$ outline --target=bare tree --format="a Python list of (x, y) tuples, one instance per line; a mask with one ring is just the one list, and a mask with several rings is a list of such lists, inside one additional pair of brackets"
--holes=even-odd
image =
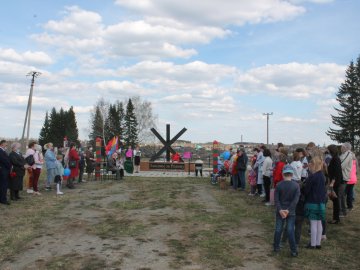
[(157, 115), (154, 115), (151, 102), (145, 100), (143, 101), (140, 96), (135, 96), (131, 98), (131, 99), (134, 106), (136, 118), (138, 123), (138, 136), (139, 142), (153, 142), (155, 137), (150, 130), (152, 128), (156, 128), (157, 119)]

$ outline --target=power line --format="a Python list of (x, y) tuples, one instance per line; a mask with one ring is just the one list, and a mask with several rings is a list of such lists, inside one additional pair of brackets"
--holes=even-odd
[(273, 112), (269, 113), (264, 113), (262, 114), (267, 116), (267, 145), (269, 145), (269, 116), (273, 115)]
[[(39, 77), (42, 74), (39, 72), (35, 71), (31, 71), (25, 76), (30, 76), (32, 77), (31, 82), (30, 92), (29, 95), (24, 124), (21, 140), (23, 145), (23, 149), (25, 149), (29, 142), (30, 126), (31, 115), (32, 103), (33, 90), (34, 88), (35, 78)], [(24, 140), (25, 132), (26, 127), (27, 127), (27, 131), (26, 142), (24, 145)]]

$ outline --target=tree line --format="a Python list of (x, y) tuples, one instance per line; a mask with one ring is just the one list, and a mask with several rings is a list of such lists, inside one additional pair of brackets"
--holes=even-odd
[(345, 73), (345, 81), (340, 86), (336, 95), (336, 99), (339, 105), (335, 109), (337, 114), (331, 115), (333, 124), (338, 128), (329, 128), (327, 134), (331, 139), (340, 143), (349, 142), (356, 153), (360, 153), (360, 55), (355, 62), (351, 61)]
[[(156, 126), (156, 115), (153, 114), (151, 101), (143, 101), (140, 97), (136, 96), (124, 101), (117, 100), (111, 103), (101, 98), (97, 101), (92, 110), (90, 116), (89, 143), (94, 146), (97, 137), (102, 137), (104, 145), (116, 135), (128, 146), (134, 147), (141, 142), (148, 142), (155, 139), (149, 129)], [(68, 141), (79, 143), (79, 135), (75, 113), (72, 106), (68, 111), (61, 108), (58, 112), (54, 106), (50, 113), (46, 112), (44, 123), (41, 129), (39, 137), (39, 143), (43, 145), (51, 141), (55, 146), (59, 147), (63, 146), (64, 137), (67, 137)]]
[(64, 110), (62, 107), (58, 112), (54, 106), (50, 112), (50, 116), (47, 111), (46, 113), (44, 123), (41, 129), (39, 137), (39, 142), (41, 146), (47, 143), (52, 142), (54, 146), (59, 147), (63, 146), (64, 137), (66, 136), (70, 142), (79, 142), (78, 137), (78, 131), (75, 113), (72, 106), (69, 110)]
[(95, 144), (96, 137), (103, 137), (104, 145), (115, 136), (118, 136), (124, 142), (126, 146), (130, 146), (135, 147), (138, 143), (152, 140), (153, 135), (149, 131), (151, 127), (156, 127), (156, 116), (153, 114), (151, 102), (146, 101), (142, 101), (140, 97), (132, 97), (125, 101), (120, 101), (118, 100), (113, 103), (106, 101), (102, 98), (99, 99), (95, 105), (91, 113), (89, 138), (92, 145)]

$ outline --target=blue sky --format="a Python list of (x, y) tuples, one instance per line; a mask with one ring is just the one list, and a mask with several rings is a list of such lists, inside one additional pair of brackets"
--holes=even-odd
[(324, 132), (331, 124), (330, 114), (334, 114), (335, 94), (344, 77), (346, 66), (360, 55), (360, 28), (355, 10), (360, 10), (360, 2), (353, 0), (244, 0), (168, 1), (164, 0), (22, 1), (5, 1), (0, 11), (0, 92), (3, 97), (0, 109), (3, 121), (0, 137), (19, 137), (21, 133), (30, 81), (25, 76), (28, 71), (37, 69), (44, 74), (36, 80), (31, 135), (37, 138), (46, 112), (54, 106), (58, 108), (74, 106), (76, 113), (81, 138), (86, 140), (89, 129), (90, 110), (98, 98), (103, 97), (108, 100), (123, 100), (135, 95), (152, 102), (154, 111), (158, 116), (158, 128), (164, 131), (166, 123), (172, 123), (174, 132), (183, 127), (189, 128), (183, 138), (198, 142), (211, 141), (215, 139), (228, 143), (239, 141), (242, 134), (245, 141), (266, 142), (266, 120), (262, 112), (273, 112), (270, 122), (270, 142), (295, 143), (313, 141), (320, 145), (331, 142)]

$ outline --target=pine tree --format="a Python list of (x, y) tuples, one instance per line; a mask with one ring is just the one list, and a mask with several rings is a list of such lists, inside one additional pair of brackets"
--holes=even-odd
[(63, 145), (63, 141), (59, 138), (61, 137), (63, 132), (61, 128), (62, 122), (60, 118), (60, 114), (57, 112), (55, 107), (53, 108), (52, 109), (50, 114), (49, 137), (49, 142), (51, 142), (55, 145), (54, 146), (58, 147)]
[(39, 144), (42, 145), (43, 145), (49, 142), (50, 126), (50, 122), (48, 114), (48, 112), (46, 112), (44, 123), (42, 128), (41, 129), (39, 136)]
[(65, 134), (70, 142), (74, 142), (78, 143), (79, 142), (78, 137), (78, 131), (76, 118), (75, 113), (72, 106), (71, 106), (69, 110), (65, 113)]
[(327, 135), (332, 139), (340, 143), (349, 142), (352, 146), (355, 151), (359, 151), (360, 143), (359, 139), (360, 129), (360, 58), (358, 58), (358, 62), (356, 66), (354, 64), (352, 60), (346, 71), (346, 76), (345, 81), (341, 84), (337, 93), (336, 98), (339, 103), (339, 108), (335, 108), (337, 115), (331, 115), (333, 124), (339, 127), (339, 129), (335, 129), (331, 128), (327, 131)]
[(96, 106), (94, 112), (92, 116), (91, 123), (91, 131), (89, 137), (93, 146), (95, 146), (96, 138), (99, 137), (103, 138), (103, 119), (102, 114), (100, 110), (99, 106)]
[(130, 98), (129, 100), (126, 107), (124, 135), (124, 139), (127, 146), (130, 146), (135, 147), (138, 142), (138, 126), (137, 121), (134, 110), (134, 107)]
[(106, 141), (107, 141), (111, 140), (114, 136), (118, 136), (117, 124), (118, 122), (118, 117), (116, 105), (114, 105), (110, 104), (107, 116), (108, 116), (105, 122), (105, 137)]

